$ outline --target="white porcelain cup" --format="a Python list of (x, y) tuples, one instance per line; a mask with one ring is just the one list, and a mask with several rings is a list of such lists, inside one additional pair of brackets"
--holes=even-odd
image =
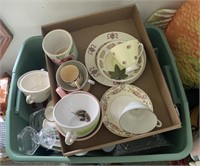
[(39, 103), (43, 102), (49, 98), (50, 94), (50, 84), (49, 79), (48, 72), (43, 70), (33, 70), (22, 75), (18, 80), (17, 85), (18, 87), (23, 93), (26, 97), (26, 102), (29, 104), (35, 103)]
[(67, 65), (63, 67), (62, 67), (60, 71), (60, 77), (63, 82), (64, 80), (64, 82), (72, 87), (80, 88), (80, 86), (83, 80), (82, 74), (80, 73), (78, 68), (74, 65)]
[(60, 65), (66, 61), (76, 59), (77, 61), (78, 57), (78, 51), (76, 47), (72, 37), (70, 33), (65, 30), (61, 29), (55, 29), (46, 34), (42, 42), (42, 47), (47, 56), (52, 60), (55, 64)]
[[(89, 75), (87, 69), (84, 65), (84, 64), (79, 61), (75, 60), (70, 60), (72, 61), (68, 61), (59, 66), (59, 67), (56, 72), (56, 79), (58, 86), (59, 86), (64, 90), (68, 92), (71, 92), (80, 90), (84, 89), (84, 88), (87, 84), (91, 84), (93, 85), (96, 83), (93, 80), (89, 79)], [(79, 75), (78, 80), (75, 79), (75, 81), (67, 82), (62, 79), (60, 74), (63, 68), (65, 68), (67, 66), (71, 66), (71, 65), (76, 67), (78, 70)], [(76, 80), (77, 82), (78, 81), (79, 86), (77, 86), (74, 84)], [(67, 74), (66, 77), (70, 76), (70, 73), (65, 73)], [(68, 84), (71, 83), (73, 84)]]
[(160, 127), (162, 126), (162, 122), (159, 120), (158, 120), (156, 116), (150, 108), (141, 102), (139, 101), (132, 101), (126, 106), (121, 109), (111, 110), (111, 115), (115, 125), (120, 128), (130, 133), (136, 134), (140, 134), (148, 132), (152, 130), (156, 127)]
[(137, 39), (133, 39), (133, 40), (128, 41), (118, 45), (114, 47), (110, 50), (116, 60), (120, 65), (122, 67), (126, 69), (126, 73), (128, 73), (139, 68), (138, 63), (138, 61), (140, 57), (143, 53), (144, 49), (143, 44), (138, 41)]
[[(53, 116), (56, 124), (65, 134), (65, 142), (68, 146), (69, 145), (73, 144), (76, 139), (90, 134), (96, 127), (97, 126), (100, 119), (100, 107), (99, 102), (96, 98), (96, 97), (91, 94), (87, 93), (83, 93), (79, 92), (80, 93), (72, 93), (65, 95), (62, 99), (58, 101), (54, 108), (53, 112)], [(89, 117), (89, 120), (83, 118), (83, 116), (78, 116), (78, 112), (82, 111), (81, 110), (86, 112)]]

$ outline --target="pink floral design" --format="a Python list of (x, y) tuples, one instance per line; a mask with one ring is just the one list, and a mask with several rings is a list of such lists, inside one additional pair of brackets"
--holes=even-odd
[(53, 62), (59, 65), (60, 65), (65, 62), (71, 60), (75, 59), (74, 58), (74, 55), (72, 54), (68, 56), (61, 59), (57, 58), (58, 59), (52, 59)]

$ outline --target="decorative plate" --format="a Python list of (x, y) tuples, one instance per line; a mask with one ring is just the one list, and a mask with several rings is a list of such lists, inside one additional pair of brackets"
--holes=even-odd
[(111, 77), (109, 73), (109, 71), (114, 71), (115, 64), (116, 65), (117, 65), (121, 68), (119, 69), (124, 69), (121, 66), (115, 59), (112, 55), (113, 54), (109, 54), (110, 49), (114, 47), (119, 44), (123, 43), (125, 41), (120, 41), (116, 40), (118, 41), (113, 41), (108, 43), (102, 47), (99, 51), (97, 55), (97, 60), (96, 62), (99, 70), (102, 75), (109, 80), (123, 83), (123, 82), (130, 83), (134, 82), (136, 80), (140, 77), (144, 70), (146, 65), (146, 54), (144, 50), (143, 53), (138, 60), (138, 69), (132, 71), (126, 74), (128, 75), (125, 79), (121, 80), (116, 80), (109, 77)]
[(115, 125), (114, 124), (111, 116), (109, 112), (113, 101), (114, 100), (119, 97), (125, 96), (126, 97), (132, 98), (133, 101), (138, 100), (136, 101), (144, 102), (142, 103), (146, 105), (152, 110), (153, 110), (153, 106), (151, 101), (148, 95), (141, 89), (133, 85), (124, 84), (120, 84), (112, 87), (105, 92), (100, 101), (101, 108), (103, 112), (104, 116), (103, 117), (103, 123), (108, 130), (114, 134), (115, 134), (122, 137), (130, 137), (136, 134), (134, 134), (127, 132), (121, 128), (119, 128)]
[(121, 41), (126, 41), (134, 39), (134, 37), (126, 33), (122, 32), (112, 31), (114, 32), (109, 32), (102, 34), (98, 36), (93, 40), (92, 41), (87, 48), (85, 54), (85, 64), (91, 76), (98, 82), (106, 86), (112, 86), (116, 84), (115, 82), (109, 80), (102, 75), (99, 70), (96, 63), (96, 57), (98, 53), (99, 50), (106, 44), (112, 41), (120, 40)]

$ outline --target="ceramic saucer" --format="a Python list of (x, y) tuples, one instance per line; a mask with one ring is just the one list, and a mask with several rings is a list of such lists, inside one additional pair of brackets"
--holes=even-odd
[[(59, 67), (56, 71), (56, 80), (58, 87), (63, 87), (61, 88), (67, 92), (71, 92), (80, 90), (87, 91), (90, 89), (91, 85), (88, 81), (89, 79), (90, 81), (90, 79), (87, 69), (84, 64), (78, 61), (72, 60), (70, 61), (68, 61), (64, 63), (60, 66)], [(61, 79), (60, 74), (59, 74), (62, 68), (66, 66), (67, 65), (75, 65), (78, 69), (83, 79), (82, 83), (80, 84), (80, 88), (74, 87), (73, 87), (69, 85)]]
[(46, 108), (47, 107), (48, 107), (52, 106), (53, 108), (53, 100), (52, 100), (48, 101)]
[(53, 122), (54, 122), (53, 113), (53, 107), (51, 106), (47, 107), (46, 107), (44, 111), (45, 117), (48, 121)]
[(92, 41), (87, 48), (85, 54), (85, 64), (87, 68), (90, 75), (98, 82), (106, 86), (111, 86), (115, 85), (115, 82), (109, 80), (102, 75), (99, 70), (96, 63), (96, 57), (98, 53), (99, 50), (106, 44), (112, 41), (120, 40), (121, 41), (126, 41), (134, 39), (134, 37), (129, 34), (122, 32), (112, 31), (114, 32), (109, 32), (102, 34), (98, 36), (94, 39)]
[(101, 108), (104, 114), (103, 120), (103, 124), (104, 124), (106, 128), (114, 134), (123, 137), (130, 137), (136, 134), (134, 134), (127, 132), (121, 128), (117, 127), (113, 122), (112, 117), (110, 114), (110, 110), (115, 108), (110, 108), (113, 107), (117, 108), (116, 107), (115, 105), (112, 105), (114, 100), (120, 100), (119, 105), (118, 106), (123, 107), (124, 106), (120, 106), (120, 104), (122, 105), (126, 105), (131, 102), (136, 100), (141, 102), (148, 106), (151, 110), (153, 110), (153, 106), (151, 101), (149, 97), (144, 91), (137, 87), (133, 85), (123, 84), (119, 85), (117, 85), (112, 87), (105, 92), (100, 101)]
[(101, 48), (97, 55), (97, 65), (100, 72), (104, 77), (111, 81), (115, 82), (119, 82), (123, 83), (123, 82), (127, 83), (131, 83), (135, 81), (140, 77), (144, 70), (146, 65), (146, 54), (144, 50), (143, 53), (138, 60), (138, 69), (132, 71), (127, 74), (128, 75), (125, 79), (121, 80), (117, 80), (109, 78), (111, 77), (109, 73), (109, 71), (114, 71), (115, 64), (116, 65), (117, 65), (121, 68), (119, 69), (123, 69), (120, 64), (116, 61), (112, 54), (109, 54), (110, 49), (114, 47), (119, 44), (123, 43), (125, 41), (120, 41), (116, 40), (118, 41), (113, 41), (108, 43)]
[(43, 128), (48, 127), (55, 127), (55, 123), (51, 121), (47, 120), (49, 119), (44, 119), (42, 125)]

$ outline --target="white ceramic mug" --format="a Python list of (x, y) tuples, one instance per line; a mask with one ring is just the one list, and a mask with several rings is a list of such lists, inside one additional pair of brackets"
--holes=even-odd
[[(87, 84), (91, 84), (93, 85), (96, 83), (93, 80), (89, 79), (89, 75), (87, 69), (84, 65), (84, 64), (76, 60), (70, 60), (72, 61), (68, 61), (59, 66), (59, 67), (56, 72), (56, 80), (58, 85), (63, 89), (68, 92), (71, 92), (84, 89), (84, 88)], [(79, 81), (79, 85), (80, 83), (79, 87), (70, 85), (64, 81), (63, 80), (60, 75), (61, 71), (64, 67), (69, 66), (67, 65), (72, 65), (77, 67), (79, 71), (79, 73), (81, 76), (80, 80)]]
[(152, 130), (156, 127), (160, 127), (162, 126), (162, 122), (159, 120), (158, 120), (156, 116), (150, 108), (141, 102), (139, 101), (132, 101), (126, 106), (122, 109), (119, 109), (111, 110), (111, 115), (114, 123), (117, 127), (121, 128), (126, 131), (130, 133), (136, 134), (140, 134), (148, 132)]
[[(91, 94), (78, 92), (80, 93), (73, 93), (66, 95), (60, 100), (59, 100), (55, 106), (53, 111), (53, 115), (55, 122), (58, 127), (62, 129), (62, 130), (65, 134), (65, 142), (68, 146), (74, 143), (78, 137), (83, 137), (90, 134), (97, 126), (100, 119), (100, 108), (99, 101)], [(77, 116), (77, 114), (80, 110), (85, 111), (89, 116), (89, 120), (85, 119), (86, 120), (82, 120), (80, 119), (84, 116)]]
[(17, 85), (19, 89), (23, 92), (26, 97), (26, 102), (29, 104), (35, 103), (39, 103), (43, 102), (49, 98), (50, 94), (50, 84), (49, 79), (48, 72), (43, 70), (33, 70), (22, 75), (18, 80)]
[(61, 29), (56, 29), (51, 31), (47, 34), (46, 34), (42, 42), (42, 47), (47, 56), (55, 63), (58, 65), (60, 65), (66, 61), (76, 59), (78, 59), (78, 51), (76, 47), (72, 37), (70, 33), (65, 30)]

